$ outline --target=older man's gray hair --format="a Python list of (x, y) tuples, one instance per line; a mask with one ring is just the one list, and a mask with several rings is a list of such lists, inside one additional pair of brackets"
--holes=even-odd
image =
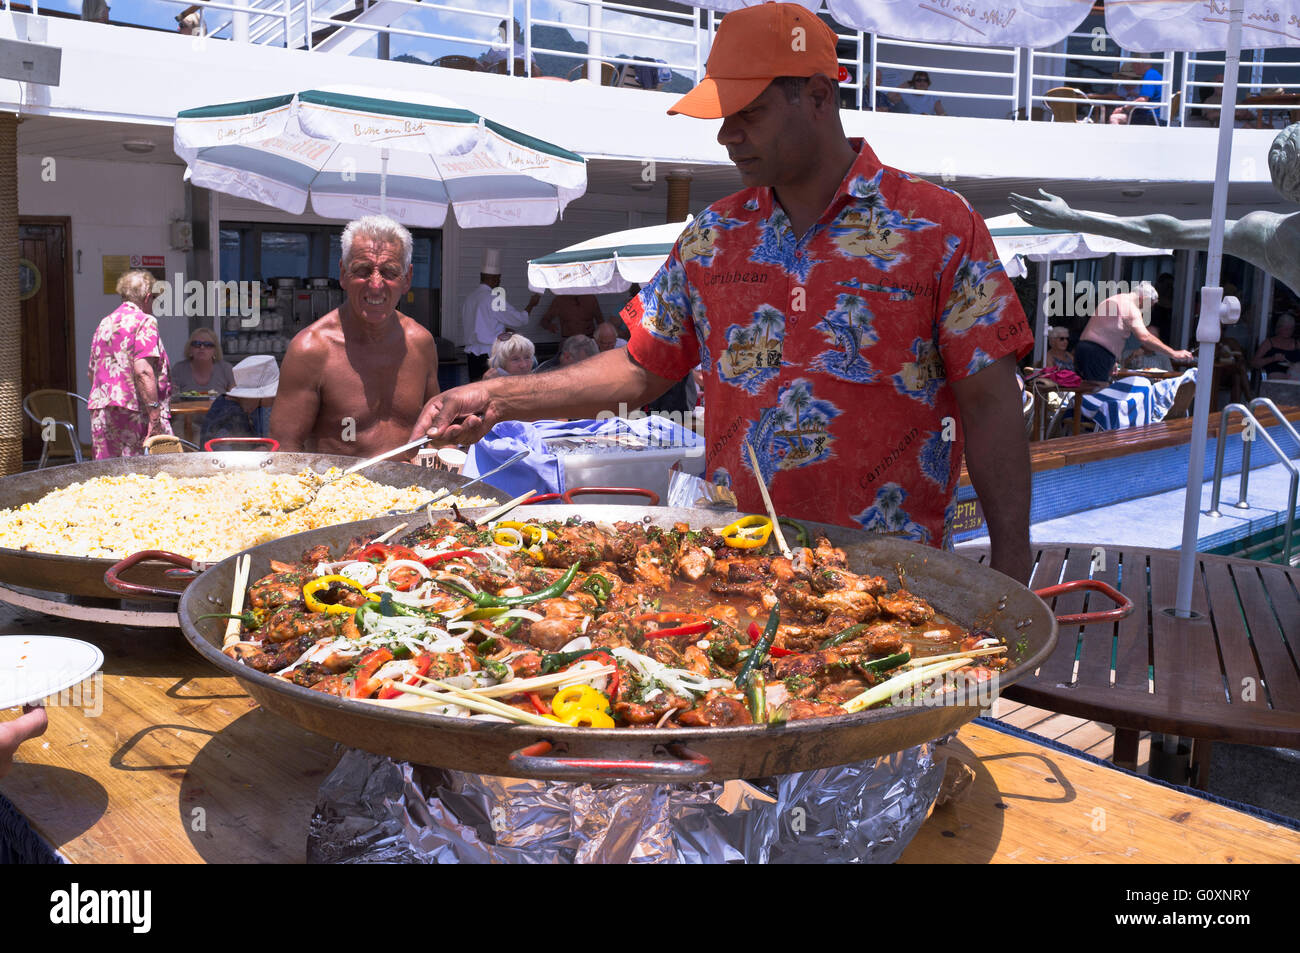
[(409, 231), (399, 223), (389, 217), (380, 215), (371, 215), (350, 222), (344, 229), (341, 240), (342, 262), (347, 263), (350, 259), (353, 242), (358, 238), (365, 238), (382, 243), (395, 242), (401, 244), (403, 269), (411, 267), (413, 252), (413, 240)]
[(600, 353), (599, 345), (590, 337), (585, 335), (576, 335), (566, 338), (562, 346), (561, 354), (566, 364), (572, 364), (594, 356)]

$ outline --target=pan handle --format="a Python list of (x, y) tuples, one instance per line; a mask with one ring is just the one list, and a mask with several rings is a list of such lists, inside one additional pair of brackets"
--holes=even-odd
[(125, 596), (146, 596), (176, 599), (182, 594), (180, 590), (166, 589), (124, 581), (119, 577), (126, 571), (142, 561), (153, 560), (169, 562), (191, 572), (201, 572), (203, 568), (198, 562), (188, 557), (161, 550), (148, 550), (135, 553), (116, 563), (104, 573), (104, 583), (111, 590)]
[(524, 501), (521, 505), (529, 505), (548, 502), (556, 500), (562, 499), (562, 494), (558, 493), (548, 493), (536, 495)]
[(676, 760), (662, 759), (639, 761), (547, 757), (554, 747), (550, 741), (541, 740), (514, 752), (507, 758), (515, 776), (581, 781), (593, 778), (609, 779), (622, 778), (640, 782), (649, 781), (677, 782), (694, 780), (703, 776), (712, 768), (710, 759), (679, 744), (671, 744), (655, 751), (664, 750)]
[(1118, 621), (1128, 616), (1133, 611), (1133, 603), (1128, 598), (1108, 584), (1100, 580), (1085, 579), (1071, 581), (1037, 590), (1034, 593), (1044, 600), (1073, 591), (1082, 590), (1094, 590), (1102, 593), (1116, 603), (1116, 608), (1105, 611), (1056, 616), (1058, 625), (1083, 625)]
[(656, 506), (660, 504), (660, 497), (656, 492), (648, 489), (625, 487), (579, 487), (567, 490), (562, 496), (564, 502), (572, 505), (574, 501), (572, 497), (581, 494), (641, 495), (647, 497), (650, 501), (649, 505)]

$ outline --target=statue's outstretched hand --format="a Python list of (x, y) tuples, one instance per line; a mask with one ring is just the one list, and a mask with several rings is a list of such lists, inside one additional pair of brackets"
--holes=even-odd
[(1013, 209), (1027, 222), (1038, 227), (1051, 228), (1074, 228), (1073, 211), (1067, 203), (1061, 198), (1039, 189), (1042, 199), (1035, 199), (1014, 193), (1010, 194), (1008, 198)]

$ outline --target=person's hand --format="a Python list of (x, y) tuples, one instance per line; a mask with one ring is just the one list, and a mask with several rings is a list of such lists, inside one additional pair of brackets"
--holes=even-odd
[(147, 436), (153, 436), (165, 433), (162, 423), (162, 417), (160, 415), (149, 419)]
[(500, 418), (492, 411), (491, 388), (482, 381), (447, 390), (434, 398), (425, 405), (411, 434), (411, 441), (429, 435), (434, 446), (464, 446), (475, 442), (485, 435)]
[(1073, 211), (1064, 200), (1039, 188), (1041, 200), (1013, 193), (1008, 196), (1012, 207), (1027, 223), (1040, 227), (1051, 228), (1074, 228)]
[(13, 755), (20, 744), (45, 732), (48, 722), (45, 708), (37, 706), (25, 706), (24, 713), (19, 718), (0, 723), (0, 778), (4, 777), (11, 769)]
[(1191, 363), (1195, 361), (1195, 356), (1191, 351), (1185, 350), (1178, 350), (1171, 355), (1171, 359), (1178, 362)]
[(529, 312), (541, 301), (541, 295), (537, 293), (533, 293), (530, 298), (529, 301), (524, 310)]

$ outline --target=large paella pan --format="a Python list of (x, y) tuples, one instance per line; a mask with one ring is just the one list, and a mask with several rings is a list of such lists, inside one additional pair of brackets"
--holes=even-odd
[[(501, 724), (421, 712), (393, 710), (303, 687), (257, 671), (221, 652), (225, 621), (198, 617), (230, 608), (236, 561), (228, 558), (191, 585), (180, 603), (182, 631), (201, 654), (239, 680), (264, 707), (308, 729), (353, 746), (402, 759), (477, 773), (562, 779), (711, 780), (784, 774), (869, 759), (939, 737), (972, 719), (979, 711), (971, 702), (895, 706), (829, 717), (727, 727), (629, 727), (613, 729)], [(1006, 646), (1009, 662), (998, 678), (1002, 688), (1033, 670), (1050, 653), (1056, 639), (1056, 620), (1039, 597), (1006, 577), (953, 554), (843, 528), (807, 524), (846, 554), (850, 570), (906, 579), (908, 589), (957, 624), (986, 631)], [(376, 537), (400, 521), (390, 517), (308, 532), (251, 549), (251, 580), (273, 571), (272, 562), (294, 563), (310, 548), (325, 545), (337, 556), (355, 539)], [(632, 520), (667, 528), (684, 522), (693, 527), (720, 526), (718, 514), (701, 510), (599, 506), (539, 506), (526, 511), (529, 521), (567, 520), (575, 516), (608, 524)]]

